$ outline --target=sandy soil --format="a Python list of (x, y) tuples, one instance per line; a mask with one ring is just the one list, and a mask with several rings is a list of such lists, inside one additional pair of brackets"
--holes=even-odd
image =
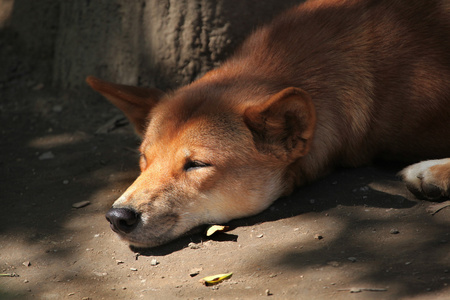
[[(278, 201), (264, 213), (255, 217), (231, 222), (232, 230), (209, 239), (201, 233), (193, 234), (157, 249), (131, 249), (117, 238), (104, 218), (104, 214), (112, 203), (138, 175), (136, 148), (139, 142), (128, 125), (103, 134), (95, 133), (119, 113), (106, 102), (88, 100), (77, 97), (57, 96), (40, 86), (28, 89), (1, 91), (0, 114), (1, 118), (0, 201), (0, 299), (293, 299), (450, 299), (450, 207), (444, 208), (433, 215), (428, 211), (433, 203), (414, 199), (394, 175), (402, 166), (385, 164), (358, 169), (340, 170), (319, 182), (300, 189), (292, 196)], [(214, 287), (205, 287), (199, 281), (202, 277), (233, 271), (232, 278)], [(90, 201), (89, 205), (76, 209), (71, 206), (81, 201)], [(190, 276), (194, 269), (200, 271), (198, 275)]]

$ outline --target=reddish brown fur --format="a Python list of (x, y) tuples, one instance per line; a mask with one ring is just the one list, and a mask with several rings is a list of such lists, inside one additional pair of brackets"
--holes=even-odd
[[(448, 157), (450, 151), (450, 3), (442, 0), (316, 0), (307, 2), (287, 12), (251, 35), (234, 56), (199, 80), (161, 99), (161, 92), (151, 89), (146, 92), (129, 87), (110, 84), (91, 77), (87, 82), (124, 110), (143, 137), (141, 166), (142, 174), (124, 195), (113, 206), (137, 211), (143, 221), (130, 233), (121, 232), (121, 236), (134, 245), (153, 246), (170, 240), (201, 223), (220, 222), (260, 212), (280, 195), (290, 193), (294, 187), (316, 179), (338, 165), (357, 166), (368, 162), (376, 155), (411, 159)], [(449, 164), (429, 170), (442, 182), (437, 185), (443, 196), (448, 195)], [(419, 168), (415, 165), (403, 173), (405, 180), (420, 189), (414, 181)], [(208, 166), (186, 171), (186, 163), (198, 160)], [(143, 114), (148, 115), (149, 124), (144, 124)]]
[(437, 165), (430, 167), (430, 172), (437, 175), (435, 177), (435, 182), (436, 186), (441, 187), (445, 190), (449, 190), (450, 188), (450, 184), (449, 180), (450, 176), (450, 162), (441, 165)]

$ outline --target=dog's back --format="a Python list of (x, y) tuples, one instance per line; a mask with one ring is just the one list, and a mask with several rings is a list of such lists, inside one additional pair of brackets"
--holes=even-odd
[(234, 58), (226, 64), (223, 68), (235, 68), (234, 72), (241, 82), (255, 82), (254, 77), (261, 76), (257, 84), (264, 85), (267, 93), (289, 86), (298, 86), (308, 92), (316, 105), (319, 119), (317, 136), (326, 136), (333, 145), (330, 150), (346, 148), (344, 152), (335, 153), (337, 159), (344, 164), (357, 165), (377, 154), (399, 156), (406, 158), (442, 157), (449, 154), (450, 144), (448, 122), (450, 118), (450, 1), (395, 0), (341, 1), (318, 1), (309, 2), (280, 16), (270, 25), (257, 32), (243, 46)]

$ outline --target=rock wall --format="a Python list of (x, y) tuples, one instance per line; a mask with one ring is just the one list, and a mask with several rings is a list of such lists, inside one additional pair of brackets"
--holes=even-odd
[(31, 86), (39, 82), (49, 83), (52, 79), (52, 70), (54, 62), (55, 41), (59, 23), (59, 1), (49, 0), (41, 0), (37, 1), (29, 0), (0, 0), (0, 95), (2, 89), (12, 86), (19, 86), (23, 83)]
[(270, 19), (283, 10), (300, 2), (299, 0), (164, 0), (58, 0), (0, 0), (0, 11), (9, 5), (10, 13), (5, 8), (6, 13), (0, 14), (0, 47), (0, 58), (0, 63), (8, 64), (8, 70), (0, 70), (0, 82), (10, 80), (12, 70), (21, 64), (26, 75), (29, 71), (30, 82), (41, 82), (67, 91), (86, 90), (84, 79), (87, 75), (93, 75), (117, 82), (171, 89), (190, 82), (225, 59), (254, 28)]

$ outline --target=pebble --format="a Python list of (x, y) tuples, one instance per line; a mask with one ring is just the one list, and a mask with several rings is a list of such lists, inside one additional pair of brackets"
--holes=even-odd
[(260, 234), (255, 237), (260, 238), (261, 238), (265, 235), (262, 234)]
[(361, 187), (360, 190), (361, 191), (366, 192), (370, 190), (371, 189), (367, 186), (363, 186), (365, 187)]
[(314, 237), (315, 239), (319, 240), (323, 239), (323, 236), (319, 234), (315, 234)]
[(391, 229), (390, 232), (390, 234), (398, 234), (399, 232), (399, 230), (397, 229)]
[(348, 257), (348, 260), (352, 262), (356, 262), (358, 260), (354, 257)]
[(336, 261), (331, 261), (327, 262), (327, 264), (333, 267), (339, 267), (340, 265), (340, 263)]
[(198, 275), (203, 269), (204, 268), (199, 267), (201, 268), (194, 268), (189, 271), (189, 275), (192, 277), (194, 277)]
[(24, 261), (26, 262), (23, 262), (23, 265), (27, 267), (28, 267), (32, 264), (28, 261)]
[(133, 268), (133, 267), (129, 269), (132, 271), (137, 271), (139, 269), (135, 268)]
[(265, 291), (265, 295), (268, 296), (274, 295), (269, 291), (271, 290), (267, 289)]
[(201, 246), (195, 243), (192, 242), (188, 244), (189, 248), (192, 249), (199, 249), (200, 247)]
[(87, 201), (82, 201), (72, 204), (73, 209), (74, 208), (78, 208), (76, 209), (84, 207), (90, 204), (90, 201), (89, 201), (85, 200)]
[(40, 160), (45, 160), (54, 159), (55, 157), (55, 155), (50, 151), (46, 152), (45, 152), (41, 154), (38, 158)]
[(60, 113), (58, 112), (62, 112), (63, 108), (62, 105), (56, 105), (54, 106), (53, 106), (52, 110), (55, 112)]
[(150, 264), (152, 265), (150, 266), (155, 266), (159, 264), (159, 263), (156, 259), (152, 259)]

